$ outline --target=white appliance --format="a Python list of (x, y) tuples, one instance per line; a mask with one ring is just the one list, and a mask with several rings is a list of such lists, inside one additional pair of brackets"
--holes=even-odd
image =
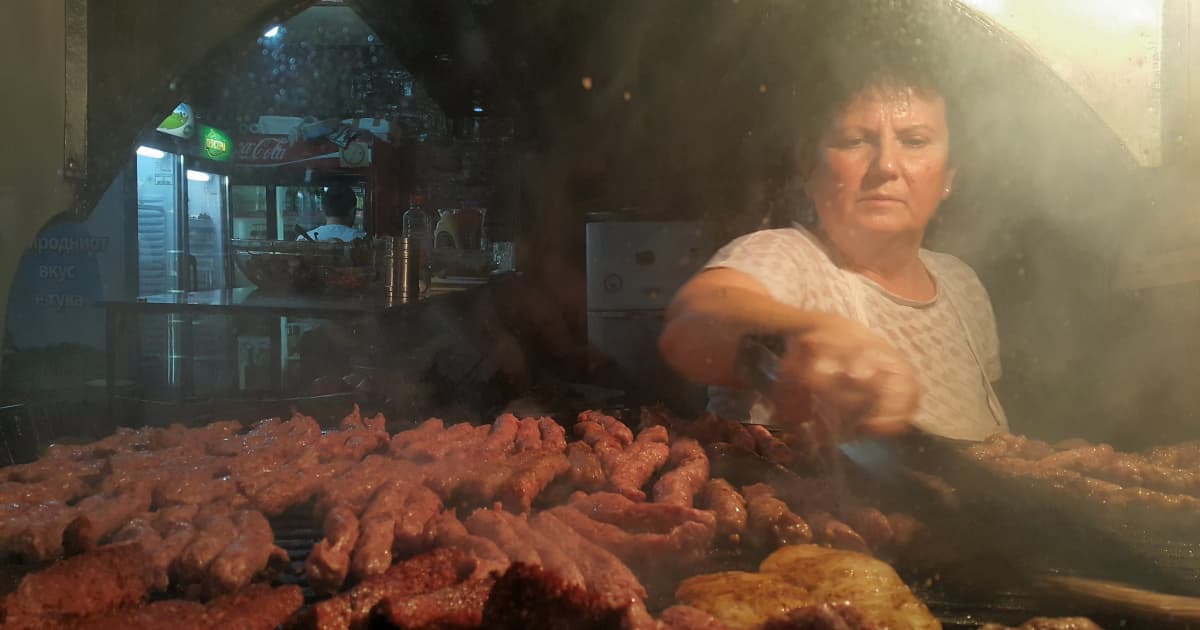
[(594, 376), (599, 380), (617, 379), (607, 385), (619, 386), (639, 402), (669, 401), (682, 405), (684, 397), (694, 403), (700, 389), (686, 386), (661, 360), (657, 351), (657, 340), (663, 325), (665, 310), (678, 288), (700, 268), (712, 252), (702, 237), (699, 225), (693, 222), (675, 222), (618, 220), (589, 222), (586, 226), (588, 337), (590, 346), (606, 360)]

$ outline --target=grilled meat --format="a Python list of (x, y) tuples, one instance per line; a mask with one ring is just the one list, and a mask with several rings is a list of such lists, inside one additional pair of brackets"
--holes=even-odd
[(511, 521), (505, 514), (489, 509), (479, 509), (474, 512), (464, 522), (467, 531), (471, 534), (491, 540), (511, 561), (533, 566), (541, 566), (542, 560), (531, 540), (522, 537), (518, 534)]
[(481, 447), (483, 451), (491, 453), (510, 453), (516, 448), (515, 441), (519, 432), (520, 422), (516, 417), (510, 414), (503, 414), (494, 421), (491, 431)]
[(297, 628), (328, 629), (363, 628), (368, 623), (372, 609), (385, 598), (400, 598), (450, 587), (463, 581), (474, 569), (474, 562), (470, 555), (456, 550), (443, 548), (410, 559), (392, 566), (384, 574), (370, 577), (343, 593), (315, 604), (301, 614), (290, 626)]
[(817, 602), (826, 603), (849, 602), (870, 621), (883, 627), (921, 629), (940, 629), (940, 625), (922, 602), (917, 599), (889, 565), (864, 554), (847, 551), (828, 549), (812, 545), (796, 545), (783, 548), (773, 553), (760, 564), (760, 572), (773, 573), (805, 588)]
[(771, 574), (743, 572), (723, 572), (692, 577), (682, 582), (676, 592), (678, 602), (705, 612), (730, 628), (757, 628), (769, 619), (784, 615), (792, 610), (812, 605), (818, 601), (807, 589), (800, 585)]
[(62, 555), (64, 533), (78, 514), (78, 509), (55, 500), (34, 504), (14, 503), (0, 504), (0, 555), (14, 556), (25, 562), (39, 563), (55, 559)]
[(520, 513), (530, 512), (534, 501), (550, 484), (558, 476), (571, 470), (567, 456), (559, 452), (537, 452), (531, 458), (521, 461), (495, 491), (494, 497), (508, 510)]
[(747, 531), (752, 542), (761, 547), (773, 548), (790, 544), (803, 544), (813, 541), (813, 532), (807, 521), (792, 512), (785, 502), (774, 496), (774, 490), (766, 484), (755, 484), (742, 489), (747, 502)]
[(411, 488), (400, 512), (396, 515), (393, 546), (399, 554), (412, 554), (427, 550), (433, 545), (433, 537), (430, 525), (442, 510), (442, 502), (436, 494), (424, 486), (416, 486)]
[(768, 620), (760, 630), (884, 630), (887, 626), (881, 626), (869, 620), (849, 602), (837, 602), (810, 606), (790, 611), (785, 615)]
[(537, 420), (541, 437), (543, 449), (551, 452), (560, 453), (565, 452), (567, 445), (566, 434), (565, 429), (551, 418), (544, 417)]
[(661, 622), (673, 630), (729, 630), (730, 627), (703, 610), (688, 605), (675, 605), (664, 610), (660, 617)]
[(714, 512), (716, 519), (716, 534), (719, 541), (735, 545), (741, 542), (741, 538), (746, 529), (748, 521), (747, 503), (744, 497), (727, 481), (723, 479), (712, 479), (707, 482), (702, 490), (700, 507)]
[(209, 628), (236, 628), (240, 630), (273, 630), (290, 618), (303, 605), (303, 595), (299, 586), (287, 585), (273, 588), (265, 584), (256, 584), (231, 594), (220, 597), (210, 602), (206, 608), (205, 617)]
[(521, 452), (539, 450), (542, 448), (541, 428), (536, 418), (524, 418), (519, 421), (517, 434), (514, 440), (516, 451)]
[(45, 569), (25, 575), (15, 591), (4, 598), (5, 628), (42, 628), (69, 620), (105, 613), (120, 607), (141, 602), (146, 598), (153, 584), (154, 574), (150, 559), (140, 545), (129, 543), (99, 548), (58, 562)]
[(494, 542), (489, 539), (471, 534), (453, 512), (448, 510), (437, 517), (432, 525), (436, 543), (440, 547), (455, 549), (475, 560), (475, 577), (485, 577), (493, 572), (504, 572), (511, 562), (509, 558)]
[(606, 485), (607, 481), (599, 458), (593, 449), (587, 442), (571, 442), (567, 447), (567, 456), (570, 467), (569, 474), (569, 481), (573, 487), (586, 492), (592, 492), (600, 490)]
[(204, 583), (209, 565), (238, 534), (237, 528), (230, 514), (225, 512), (198, 515), (194, 524), (196, 529), (195, 534), (174, 563), (172, 574), (174, 581), (178, 584), (196, 587)]
[(708, 457), (701, 445), (693, 439), (687, 438), (675, 439), (670, 448), (668, 462), (673, 468), (663, 474), (653, 487), (653, 501), (660, 503), (666, 503), (686, 507), (692, 507), (695, 497), (702, 489), (709, 478), (710, 470)]
[(324, 538), (315, 545), (305, 564), (305, 572), (311, 586), (319, 592), (335, 592), (339, 589), (349, 573), (351, 553), (356, 546), (360, 532), (358, 519), (351, 510), (343, 506), (336, 506), (327, 513), (324, 522)]
[(531, 542), (541, 562), (541, 568), (556, 576), (561, 583), (582, 588), (587, 584), (577, 561), (572, 556), (569, 548), (560, 541), (536, 531), (524, 516), (518, 516), (500, 513), (503, 517), (508, 519), (510, 525), (518, 536)]
[(642, 488), (650, 479), (666, 462), (670, 454), (670, 448), (667, 444), (668, 436), (665, 427), (651, 427), (641, 431), (625, 451), (615, 458), (606, 470), (610, 488), (628, 498), (640, 501), (645, 500), (646, 496)]
[(231, 541), (213, 560), (207, 571), (208, 592), (212, 595), (235, 592), (249, 585), (254, 576), (265, 569), (271, 560), (286, 562), (288, 558), (284, 550), (274, 545), (274, 534), (269, 523), (262, 513), (251, 510), (247, 510), (236, 513), (231, 520), (238, 533)]
[(151, 498), (149, 488), (143, 484), (112, 496), (94, 495), (84, 499), (76, 505), (78, 515), (69, 524), (63, 534), (63, 543), (67, 553), (77, 553), (95, 548), (102, 539), (126, 523), (136, 514), (145, 512), (150, 509)]
[(817, 510), (805, 512), (804, 516), (811, 528), (813, 540), (820, 544), (824, 544), (835, 548), (866, 553), (870, 552), (870, 547), (865, 540), (854, 528), (838, 519), (828, 512)]
[(488, 627), (497, 630), (523, 630), (534, 627), (540, 630), (617, 630), (623, 627), (624, 610), (610, 606), (578, 585), (563, 581), (556, 572), (518, 563), (511, 566), (492, 586), (483, 611)]
[[(596, 594), (609, 606), (622, 608), (642, 601), (646, 596), (645, 589), (632, 571), (613, 554), (592, 542), (555, 514), (555, 509), (535, 515), (529, 522), (533, 530), (557, 542), (577, 564), (589, 591)], [(565, 513), (572, 510), (568, 508), (559, 508)]]
[(471, 580), (428, 592), (405, 596), (390, 595), (383, 597), (373, 610), (373, 615), (398, 628), (477, 628), (483, 621), (484, 608), (496, 578), (491, 576)]

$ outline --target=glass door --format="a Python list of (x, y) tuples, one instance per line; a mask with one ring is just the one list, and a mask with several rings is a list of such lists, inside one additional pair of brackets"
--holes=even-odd
[(231, 238), (235, 240), (253, 239), (257, 240), (281, 238), (278, 234), (278, 226), (272, 226), (268, 219), (268, 195), (269, 189), (268, 185), (246, 184), (235, 184), (230, 186), (230, 207), (232, 234)]
[[(228, 275), (229, 201), (227, 176), (207, 171), (197, 164), (189, 161), (185, 176), (186, 185), (187, 257), (189, 268), (189, 290), (196, 292), (213, 291), (228, 288), (232, 280)], [(193, 393), (199, 395), (221, 395), (234, 387), (237, 350), (234, 341), (231, 316), (226, 315), (209, 315), (192, 318), (190, 332)]]
[(185, 246), (181, 225), (182, 204), (179, 183), (183, 178), (183, 159), (180, 155), (168, 153), (151, 147), (141, 146), (136, 151), (138, 255), (138, 294), (145, 295), (183, 291), (185, 278), (180, 274)]
[[(189, 273), (186, 220), (186, 193), (183, 156), (147, 146), (139, 146), (135, 153), (137, 188), (137, 229), (138, 291), (141, 296), (182, 293), (188, 291)], [(141, 349), (143, 382), (148, 384), (148, 391), (154, 392), (162, 386), (166, 395), (176, 397), (187, 390), (190, 382), (191, 368), (189, 349), (191, 327), (189, 318), (173, 313), (167, 316), (142, 316), (138, 327)]]
[(203, 171), (193, 167), (186, 170), (188, 249), (189, 279), (188, 288), (193, 291), (201, 291), (226, 288), (229, 282), (227, 277), (228, 201), (227, 176)]

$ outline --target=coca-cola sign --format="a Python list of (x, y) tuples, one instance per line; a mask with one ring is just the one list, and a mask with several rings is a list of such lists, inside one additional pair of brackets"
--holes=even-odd
[(308, 140), (300, 139), (293, 141), (289, 136), (275, 135), (250, 135), (239, 138), (235, 144), (237, 163), (249, 167), (337, 168), (347, 166), (339, 163), (340, 148), (327, 139)]
[(255, 139), (251, 138), (237, 143), (237, 154), (236, 158), (238, 162), (284, 162), (293, 144), (288, 136), (266, 136)]

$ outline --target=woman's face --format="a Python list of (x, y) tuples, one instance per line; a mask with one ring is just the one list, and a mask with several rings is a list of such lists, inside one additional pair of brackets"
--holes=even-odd
[(804, 187), (816, 209), (822, 228), (835, 242), (867, 236), (908, 235), (920, 238), (939, 205), (950, 193), (955, 171), (949, 163), (949, 134), (942, 97), (909, 88), (874, 88), (859, 92), (841, 112), (821, 138), (816, 162)]

